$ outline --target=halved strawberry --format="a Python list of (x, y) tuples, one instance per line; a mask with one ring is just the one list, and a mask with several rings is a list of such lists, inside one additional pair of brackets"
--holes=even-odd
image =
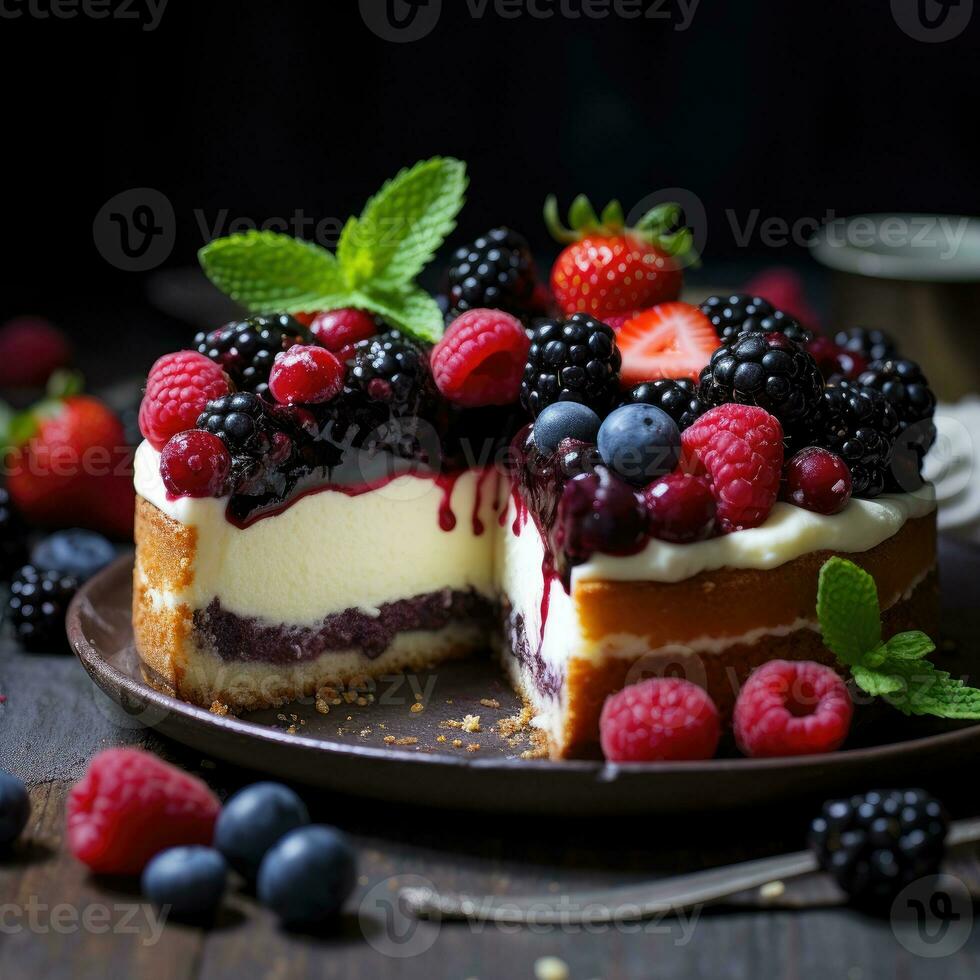
[(622, 355), (621, 382), (624, 387), (631, 387), (642, 382), (663, 379), (690, 378), (695, 381), (719, 343), (717, 335), (707, 317), (696, 307), (683, 302), (669, 302), (654, 306), (627, 321), (617, 332), (617, 342)]

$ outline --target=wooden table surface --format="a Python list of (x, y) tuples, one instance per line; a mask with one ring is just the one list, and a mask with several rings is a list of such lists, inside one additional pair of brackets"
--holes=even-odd
[[(359, 849), (359, 885), (340, 924), (319, 935), (286, 933), (250, 896), (235, 893), (211, 930), (162, 922), (130, 882), (94, 879), (66, 853), (63, 834), (65, 795), (94, 752), (113, 745), (142, 745), (200, 775), (222, 796), (255, 777), (160, 739), (103, 697), (71, 656), (30, 656), (17, 651), (5, 638), (0, 652), (0, 766), (28, 781), (34, 810), (23, 840), (0, 864), (0, 978), (94, 977), (247, 978), (337, 977), (532, 978), (540, 957), (559, 957), (573, 980), (659, 977), (760, 978), (976, 977), (980, 972), (980, 934), (972, 926), (972, 905), (957, 906), (952, 924), (932, 923), (935, 945), (916, 939), (887, 919), (870, 919), (840, 905), (840, 897), (826, 879), (815, 875), (770, 901), (748, 894), (720, 909), (615, 929), (528, 929), (406, 923), (394, 904), (394, 885), (410, 876), (477, 893), (571, 894), (580, 889), (695, 869), (800, 848), (812, 802), (787, 811), (708, 813), (696, 820), (483, 818), (471, 814), (420, 810), (304, 791), (316, 820), (338, 824), (352, 835)], [(960, 816), (980, 812), (975, 772), (936, 774), (933, 783)], [(951, 867), (970, 889), (980, 895), (979, 865), (969, 853)], [(921, 953), (944, 953), (938, 961)]]

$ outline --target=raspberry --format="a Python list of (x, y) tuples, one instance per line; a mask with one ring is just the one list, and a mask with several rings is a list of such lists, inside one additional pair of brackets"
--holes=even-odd
[(716, 504), (719, 527), (726, 533), (760, 525), (767, 518), (778, 495), (783, 461), (783, 430), (778, 420), (757, 406), (725, 404), (708, 411), (682, 433), (683, 466), (689, 472), (706, 473), (710, 479)]
[(320, 404), (331, 400), (342, 390), (344, 381), (344, 368), (334, 354), (322, 347), (301, 345), (295, 345), (286, 351), (277, 354), (270, 374), (269, 389), (274, 398), (281, 404)]
[(181, 845), (210, 845), (220, 806), (218, 799), (202, 781), (144, 751), (126, 748), (104, 750), (92, 759), (84, 776), (71, 790), (67, 804), (67, 831), (71, 853), (96, 873), (113, 874), (138, 874), (155, 854), (170, 847)]
[(648, 533), (661, 540), (679, 543), (693, 542), (711, 537), (715, 529), (716, 506), (712, 492), (706, 480), (686, 473), (676, 472), (667, 475), (649, 486), (642, 494), (646, 505)]
[(851, 497), (852, 481), (850, 470), (841, 458), (827, 450), (816, 447), (809, 447), (796, 453), (786, 465), (784, 477), (784, 491), (788, 499), (797, 506), (825, 515), (835, 514), (844, 509)]
[(509, 404), (517, 401), (530, 343), (527, 333), (517, 318), (500, 310), (476, 309), (464, 313), (450, 325), (445, 335), (432, 350), (430, 361), (435, 382), (440, 392), (451, 402), (466, 407)]
[(735, 705), (733, 722), (736, 739), (740, 749), (750, 757), (793, 756), (829, 752), (838, 749), (847, 737), (853, 713), (853, 705), (845, 684), (831, 668), (814, 662), (793, 662), (775, 659), (755, 670), (740, 691)]
[(867, 367), (867, 362), (861, 354), (842, 347), (826, 336), (816, 336), (806, 346), (807, 351), (811, 354), (825, 380), (836, 381), (841, 378), (850, 380), (856, 378)]
[(230, 391), (229, 378), (220, 366), (200, 353), (189, 351), (180, 351), (160, 357), (151, 368), (139, 413), (139, 423), (142, 434), (156, 450), (162, 450), (173, 435), (192, 428), (208, 401), (221, 397)]
[(600, 720), (600, 740), (606, 760), (618, 762), (676, 761), (709, 759), (714, 756), (720, 737), (720, 721), (717, 707), (704, 689), (689, 681), (678, 678), (653, 678), (625, 688), (607, 699), (603, 707)]
[(334, 310), (317, 313), (310, 324), (310, 331), (321, 346), (336, 354), (358, 342), (373, 336), (379, 332), (378, 322), (372, 315), (362, 310), (351, 308), (342, 308)]
[(232, 465), (231, 456), (223, 441), (214, 434), (197, 429), (176, 434), (166, 445), (161, 455), (160, 470), (162, 480), (168, 492), (174, 496), (201, 497), (219, 497), (225, 492)]

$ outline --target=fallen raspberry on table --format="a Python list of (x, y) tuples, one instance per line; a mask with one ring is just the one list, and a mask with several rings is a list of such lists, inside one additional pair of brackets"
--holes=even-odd
[(518, 318), (499, 310), (475, 309), (460, 315), (448, 328), (445, 335), (433, 349), (431, 355), (431, 367), (436, 386), (448, 400), (464, 407), (510, 404), (517, 401), (530, 344), (526, 331)]
[(144, 751), (124, 748), (102, 751), (92, 759), (84, 776), (71, 790), (67, 804), (67, 833), (71, 853), (97, 874), (138, 874), (157, 852), (177, 845), (210, 844), (220, 807), (218, 799), (202, 781)]
[(150, 371), (139, 413), (139, 426), (143, 435), (155, 449), (161, 450), (173, 435), (192, 428), (208, 402), (229, 393), (231, 383), (222, 368), (208, 357), (193, 351), (179, 351), (164, 356), (157, 360)]
[(756, 669), (748, 679), (739, 694), (734, 711), (733, 725), (738, 746), (747, 755), (753, 757), (792, 756), (830, 752), (839, 748), (847, 737), (853, 714), (853, 704), (843, 680), (829, 667), (811, 661), (797, 662), (774, 660)]
[(705, 690), (692, 682), (677, 678), (653, 678), (627, 687), (606, 699), (600, 718), (600, 740), (606, 760), (620, 762), (674, 761), (711, 759), (715, 754), (720, 736), (720, 721), (716, 706)]
[(782, 426), (776, 418), (757, 406), (726, 403), (706, 412), (682, 433), (683, 469), (696, 475), (705, 474), (709, 477), (716, 503), (719, 528), (726, 533), (758, 526), (766, 520), (779, 493), (784, 451)]

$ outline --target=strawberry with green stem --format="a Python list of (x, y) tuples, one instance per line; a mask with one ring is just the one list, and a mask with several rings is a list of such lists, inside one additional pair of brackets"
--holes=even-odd
[(627, 227), (622, 207), (618, 201), (611, 201), (598, 217), (587, 197), (581, 195), (574, 200), (569, 211), (569, 228), (563, 225), (559, 217), (557, 199), (552, 195), (545, 202), (544, 220), (552, 235), (566, 246), (552, 267), (551, 288), (559, 308), (567, 315), (582, 311), (600, 318), (633, 315), (652, 306), (677, 299), (681, 291), (684, 267), (696, 260), (693, 250), (693, 235), (689, 229), (680, 225), (681, 209), (677, 204), (665, 203), (652, 208), (632, 227)]

